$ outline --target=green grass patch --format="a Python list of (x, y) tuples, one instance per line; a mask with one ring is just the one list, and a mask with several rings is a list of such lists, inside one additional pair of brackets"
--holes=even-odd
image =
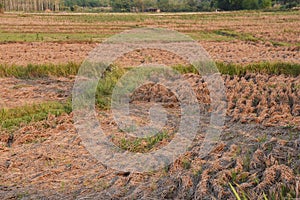
[(261, 39), (255, 37), (248, 33), (237, 32), (232, 30), (217, 30), (212, 32), (214, 33), (214, 34), (229, 38), (236, 39), (244, 41), (251, 41), (255, 42), (261, 40)]
[(110, 106), (112, 93), (115, 86), (118, 81), (123, 75), (126, 71), (124, 68), (120, 68), (116, 66), (112, 66), (109, 71), (106, 71), (105, 73), (105, 77), (98, 82), (98, 84), (96, 92), (96, 103), (100, 109), (108, 109)]
[(84, 42), (82, 41), (89, 42), (100, 42), (104, 40), (106, 38), (110, 36), (109, 34), (104, 34), (98, 33), (100, 34), (90, 33), (37, 33), (7, 32), (3, 32), (1, 33), (0, 34), (0, 42), (36, 42), (40, 41), (47, 42), (63, 42), (61, 41), (70, 42), (74, 42), (79, 41)]
[(186, 33), (193, 39), (199, 41), (215, 41), (219, 42), (226, 41), (231, 41), (235, 39), (233, 37), (229, 37), (225, 35), (218, 34), (214, 31), (195, 31), (197, 32)]
[(185, 158), (183, 158), (182, 161), (183, 168), (187, 170), (191, 168), (191, 161), (189, 159)]
[(23, 125), (29, 124), (31, 122), (41, 121), (47, 119), (48, 115), (51, 114), (57, 116), (58, 116), (64, 113), (70, 113), (72, 110), (71, 102), (62, 103), (56, 102), (47, 102), (47, 103), (28, 105), (23, 106), (15, 108), (6, 109), (6, 108), (0, 110), (0, 122), (1, 128), (11, 130), (21, 127)]
[(70, 63), (66, 64), (57, 65), (53, 64), (49, 64), (37, 65), (29, 64), (26, 66), (22, 66), (14, 65), (12, 66), (0, 65), (0, 77), (12, 77), (24, 79), (41, 78), (50, 76), (65, 77), (71, 75), (76, 75), (80, 66), (80, 64), (73, 63)]
[[(216, 62), (216, 66), (221, 74), (225, 74), (233, 76), (235, 75), (239, 76), (243, 76), (247, 73), (258, 73), (274, 75), (280, 75), (282, 74), (287, 75), (296, 76), (300, 75), (300, 64), (294, 63), (285, 63), (279, 62), (277, 63), (265, 62), (248, 64), (246, 65), (230, 63), (218, 62)], [(190, 73), (199, 74), (198, 70), (194, 67), (192, 65), (188, 66), (176, 65), (178, 66), (173, 66), (172, 68), (176, 70), (180, 73), (183, 74)]]
[(170, 136), (167, 131), (162, 131), (151, 137), (141, 138), (129, 139), (125, 138), (121, 138), (118, 142), (119, 147), (124, 150), (134, 152), (139, 152), (143, 153), (148, 152), (150, 151), (162, 141), (165, 139), (169, 139), (170, 137)]
[(300, 64), (294, 63), (274, 63), (264, 62), (245, 65), (233, 64), (228, 64), (220, 62), (216, 63), (219, 70), (221, 74), (227, 74), (232, 76), (234, 75), (243, 76), (247, 73), (260, 73), (274, 75), (279, 75), (283, 74), (287, 75), (296, 76), (300, 75)]
[(177, 66), (173, 66), (172, 68), (177, 71), (181, 74), (185, 74), (190, 73), (199, 74), (199, 71), (194, 67), (192, 65), (188, 66), (176, 65)]
[(295, 43), (293, 44), (285, 42), (281, 42), (272, 40), (268, 41), (274, 46), (300, 46), (300, 43)]

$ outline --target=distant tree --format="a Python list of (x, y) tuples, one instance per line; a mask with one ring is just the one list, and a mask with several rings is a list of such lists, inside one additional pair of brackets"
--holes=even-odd
[(153, 7), (157, 8), (157, 1), (155, 0), (143, 0), (145, 8), (149, 8)]
[[(243, 0), (230, 0), (231, 10), (239, 10), (243, 9)], [(244, 0), (246, 1), (248, 0)]]
[(185, 3), (185, 7), (187, 11), (196, 11), (197, 9), (197, 4), (196, 0), (187, 0)]
[(230, 0), (217, 0), (217, 7), (223, 10), (231, 10), (231, 4)]
[(211, 11), (215, 6), (215, 1), (205, 0), (203, 1), (198, 1), (196, 7), (197, 7), (197, 11)]
[(170, 9), (170, 7), (169, 0), (157, 0), (157, 4), (158, 8), (162, 11), (169, 11)]
[(217, 7), (223, 10), (237, 10), (246, 9), (251, 10), (255, 9), (264, 8), (270, 7), (272, 3), (271, 0), (217, 0)]
[(245, 9), (252, 10), (257, 9), (259, 8), (259, 4), (258, 0), (243, 0), (242, 4), (242, 8)]
[(144, 12), (145, 8), (144, 1), (142, 0), (133, 0), (132, 8), (133, 7), (134, 7), (138, 9), (138, 11), (143, 12)]
[(272, 6), (272, 0), (259, 0), (259, 7), (262, 8), (268, 8)]
[(120, 12), (129, 12), (131, 7), (131, 3), (130, 0), (111, 0), (111, 4), (113, 11)]
[(288, 9), (291, 8), (295, 7), (300, 5), (300, 0), (286, 0), (284, 3), (284, 7)]
[(226, 10), (230, 10), (230, 1), (228, 0), (217, 0), (216, 4), (219, 9)]

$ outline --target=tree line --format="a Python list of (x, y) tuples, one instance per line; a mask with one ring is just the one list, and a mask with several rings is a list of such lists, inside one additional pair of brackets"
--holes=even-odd
[(44, 11), (46, 10), (59, 11), (61, 2), (59, 1), (61, 0), (0, 0), (0, 8), (1, 8), (6, 11), (22, 11), (26, 12), (35, 11)]
[(285, 8), (295, 7), (300, 5), (300, 0), (0, 0), (0, 11), (4, 9), (6, 11), (43, 11), (47, 10), (56, 11), (76, 11), (80, 8), (98, 8), (100, 7), (109, 8), (108, 11), (123, 12), (143, 12), (148, 11), (177, 12), (209, 11), (213, 11), (217, 9), (224, 10), (263, 9), (271, 7), (275, 5), (280, 5)]
[(282, 8), (290, 8), (298, 6), (300, 4), (300, 0), (253, 0), (218, 0), (214, 1), (214, 3), (217, 8), (224, 10), (242, 10), (247, 9), (245, 10), (263, 9), (272, 7), (273, 5), (277, 5)]
[(161, 11), (168, 12), (185, 12), (190, 11), (188, 12), (199, 11), (205, 11), (226, 10), (224, 11), (233, 10), (250, 10), (271, 8), (272, 6), (276, 5), (282, 8), (290, 8), (295, 7), (300, 5), (300, 0), (130, 0), (111, 0), (111, 5), (113, 10), (118, 12), (122, 11), (126, 12), (133, 11), (141, 11), (139, 12), (147, 11), (147, 8), (156, 8)]

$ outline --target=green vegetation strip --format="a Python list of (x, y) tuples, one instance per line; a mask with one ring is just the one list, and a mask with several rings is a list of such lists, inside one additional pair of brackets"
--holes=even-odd
[(111, 98), (113, 90), (118, 81), (125, 73), (125, 69), (114, 66), (112, 68), (111, 66), (110, 72), (105, 74), (105, 78), (100, 80), (97, 87), (96, 94), (96, 103), (100, 109), (108, 109), (111, 102)]
[(69, 64), (58, 65), (50, 64), (40, 65), (36, 65), (30, 64), (26, 66), (18, 66), (16, 65), (12, 66), (0, 65), (0, 77), (12, 77), (24, 79), (36, 78), (40, 78), (52, 76), (61, 76), (65, 77), (71, 75), (76, 75), (80, 66), (80, 64), (72, 63), (67, 63)]
[[(275, 63), (265, 62), (248, 64), (244, 65), (240, 64), (227, 63), (221, 62), (217, 62), (216, 65), (218, 69), (221, 74), (235, 76), (233, 75), (240, 76), (244, 76), (248, 73), (257, 73), (273, 75), (278, 75), (285, 74), (283, 75), (295, 76), (295, 77), (300, 75), (300, 64), (294, 63), (281, 63), (279, 62)], [(173, 66), (173, 68), (182, 74), (190, 73), (194, 73), (198, 74), (198, 71), (192, 66), (183, 66), (179, 65), (177, 66)]]
[[(70, 75), (76, 75), (80, 67), (80, 64), (74, 63), (67, 63), (69, 64), (55, 65), (54, 64), (36, 65), (30, 64), (26, 66), (12, 66), (0, 65), (0, 77), (13, 77), (23, 79), (30, 79), (47, 77), (51, 76), (62, 77), (66, 77)], [(287, 75), (296, 76), (300, 75), (300, 64), (296, 63), (291, 63), (275, 62), (277, 63), (266, 62), (247, 64), (247, 65), (219, 62), (216, 63), (219, 73), (224, 74), (242, 76), (248, 73), (260, 73), (274, 75), (279, 75), (283, 74)], [(117, 79), (124, 74), (126, 70), (131, 69), (130, 67), (122, 69), (117, 67), (113, 67), (110, 73), (107, 74), (107, 78), (110, 83), (105, 83), (104, 90), (106, 90), (104, 93), (107, 94), (107, 89), (110, 89), (115, 85), (110, 82), (117, 82)], [(198, 73), (194, 67), (190, 66), (183, 66), (179, 65), (177, 66), (173, 66), (173, 68), (183, 74), (188, 73)]]
[[(101, 42), (111, 36), (115, 33), (119, 33), (123, 29), (118, 29), (114, 27), (108, 27), (112, 29), (110, 33), (102, 34), (104, 33), (81, 33), (80, 31), (72, 33), (57, 33), (43, 32), (39, 33), (13, 32), (0, 32), (0, 42), (62, 42), (87, 42), (92, 43)], [(269, 42), (276, 46), (300, 46), (300, 43), (295, 43), (281, 42), (267, 39), (263, 38), (258, 38), (248, 33), (237, 32), (233, 30), (223, 29), (219, 29), (221, 30), (205, 31), (198, 30), (194, 31), (183, 31), (183, 33), (187, 34), (193, 39), (199, 41), (214, 41), (219, 42), (236, 40), (258, 42), (256, 41)], [(124, 28), (135, 28), (136, 26), (129, 25)]]
[(53, 115), (58, 116), (64, 113), (69, 113), (72, 111), (72, 107), (70, 102), (63, 103), (57, 102), (49, 102), (45, 103), (31, 105), (27, 105), (15, 108), (5, 109), (5, 108), (0, 110), (0, 122), (1, 128), (10, 130), (21, 127), (23, 125), (29, 124), (30, 122), (34, 122), (41, 121), (47, 119), (49, 114)]
[(88, 42), (100, 42), (102, 41), (106, 38), (110, 36), (110, 34), (106, 34), (86, 33), (36, 33), (12, 32), (0, 32), (0, 42), (40, 42), (38, 41), (47, 42), (77, 42), (81, 41)]
[(221, 74), (227, 74), (232, 76), (235, 75), (239, 76), (243, 76), (247, 73), (258, 73), (274, 75), (279, 75), (284, 74), (286, 75), (295, 76), (295, 77), (300, 75), (300, 64), (294, 63), (279, 63), (281, 62), (275, 63), (263, 62), (259, 63), (249, 64), (244, 66), (239, 64), (228, 64), (220, 62), (219, 63), (218, 61), (217, 66)]

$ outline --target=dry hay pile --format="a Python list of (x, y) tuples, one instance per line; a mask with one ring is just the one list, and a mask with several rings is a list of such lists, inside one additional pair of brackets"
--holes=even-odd
[[(299, 177), (298, 173), (300, 164), (298, 157), (300, 149), (300, 138), (293, 138), (289, 141), (289, 135), (287, 130), (246, 125), (237, 123), (231, 124), (225, 124), (228, 126), (221, 138), (220, 142), (208, 156), (199, 159), (199, 141), (197, 140), (186, 154), (179, 158), (170, 166), (157, 172), (147, 174), (123, 173), (117, 172), (103, 166), (92, 157), (85, 149), (72, 124), (71, 116), (66, 115), (57, 118), (51, 117), (46, 121), (35, 123), (16, 132), (15, 141), (10, 148), (1, 149), (0, 164), (2, 173), (0, 177), (1, 182), (7, 185), (0, 185), (0, 196), (7, 199), (19, 196), (34, 198), (40, 198), (44, 197), (57, 199), (78, 197), (103, 199), (108, 198), (123, 198), (127, 199), (138, 198), (148, 198), (209, 199), (213, 198), (222, 199), (235, 199), (228, 185), (229, 181), (235, 185), (240, 195), (243, 191), (251, 198), (262, 198), (264, 193), (268, 194), (269, 190), (279, 199), (283, 186), (288, 193), (295, 194), (299, 189)], [(265, 141), (258, 141), (262, 134), (269, 134)]]
[[(291, 77), (283, 75), (277, 76), (258, 74), (248, 74), (244, 77), (240, 77), (236, 76), (232, 77), (228, 76), (223, 76), (224, 82), (226, 87), (226, 91), (228, 104), (227, 114), (233, 122), (252, 123), (259, 123), (268, 126), (298, 126), (300, 129), (300, 81), (298, 77)], [(131, 96), (132, 101), (158, 102), (169, 103), (171, 106), (180, 105), (180, 103), (172, 91), (162, 84), (156, 84), (152, 82), (137, 89)], [(211, 101), (207, 84), (201, 76), (193, 74), (183, 74), (183, 79), (188, 81), (193, 89), (200, 104), (207, 108), (208, 108)]]

